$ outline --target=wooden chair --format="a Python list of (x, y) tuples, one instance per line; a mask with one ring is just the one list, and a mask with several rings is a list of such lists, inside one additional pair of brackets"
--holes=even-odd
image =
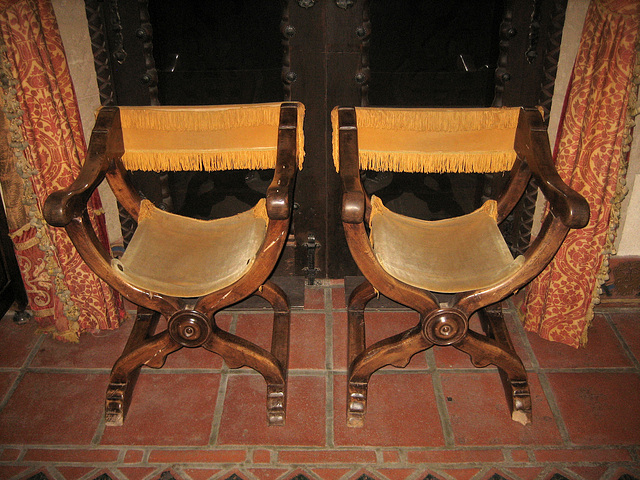
[[(501, 373), (513, 419), (523, 424), (531, 423), (531, 401), (526, 371), (513, 346), (503, 320), (499, 302), (518, 290), (539, 274), (553, 257), (571, 228), (582, 228), (588, 222), (589, 210), (587, 202), (561, 180), (553, 164), (546, 130), (539, 112), (534, 109), (397, 109), (348, 107), (333, 109), (334, 159), (343, 184), (342, 222), (350, 250), (365, 279), (351, 294), (348, 304), (348, 425), (356, 427), (363, 425), (367, 402), (367, 386), (372, 374), (386, 364), (404, 368), (414, 354), (434, 346), (451, 346), (469, 355), (474, 366), (496, 365)], [(400, 215), (387, 209), (379, 198), (367, 194), (360, 180), (363, 170), (379, 170), (413, 172), (485, 172), (510, 171), (508, 183), (497, 200), (489, 200), (480, 209), (466, 215), (437, 221), (425, 221)], [(550, 204), (539, 234), (523, 255), (513, 258), (498, 227), (517, 203), (532, 175)], [(367, 346), (365, 340), (364, 308), (379, 293), (420, 313), (420, 321), (415, 327)], [(484, 334), (469, 329), (469, 319), (475, 312), (479, 313)]]
[[(229, 368), (248, 366), (261, 373), (267, 384), (267, 418), (270, 425), (283, 425), (285, 418), (290, 310), (286, 294), (268, 279), (280, 255), (288, 235), (295, 177), (303, 161), (303, 105), (295, 103), (232, 106), (180, 107), (104, 107), (99, 111), (90, 141), (87, 158), (77, 179), (69, 187), (50, 196), (45, 203), (45, 218), (51, 225), (64, 227), (84, 260), (102, 279), (139, 307), (136, 321), (123, 353), (113, 366), (106, 398), (106, 420), (108, 425), (122, 425), (141, 366), (162, 367), (168, 355), (184, 347), (202, 347), (223, 357)], [(214, 170), (242, 168), (275, 170), (264, 199), (249, 210), (234, 216), (206, 221), (181, 216), (163, 211), (141, 197), (130, 181), (128, 170)], [(86, 211), (87, 200), (105, 177), (119, 201), (139, 224), (122, 258), (114, 260), (96, 237)], [(214, 317), (217, 312), (252, 295), (257, 295), (270, 303), (275, 313), (270, 351), (219, 328)], [(160, 315), (167, 319), (167, 329), (154, 334)]]

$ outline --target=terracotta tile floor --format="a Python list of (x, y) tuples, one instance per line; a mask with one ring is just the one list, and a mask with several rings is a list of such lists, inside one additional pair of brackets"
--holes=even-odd
[[(352, 430), (345, 425), (346, 335), (345, 283), (326, 280), (323, 286), (305, 287), (303, 308), (293, 310), (287, 424), (283, 427), (266, 427), (264, 380), (250, 369), (229, 370), (217, 356), (202, 349), (183, 349), (169, 356), (162, 370), (143, 369), (124, 427), (105, 427), (102, 416), (105, 389), (111, 366), (121, 352), (132, 324), (128, 321), (120, 330), (84, 336), (79, 344), (64, 344), (35, 333), (35, 324), (15, 325), (7, 315), (0, 323), (0, 480), (425, 480), (629, 480), (640, 479), (640, 303), (612, 304), (598, 309), (586, 348), (579, 350), (545, 341), (521, 329), (512, 301), (505, 302), (505, 315), (516, 347), (528, 371), (533, 400), (534, 424), (524, 427), (511, 421), (496, 368), (475, 369), (465, 355), (447, 346), (416, 354), (405, 369), (388, 367), (373, 375), (370, 385), (370, 402), (365, 428)], [(263, 309), (251, 305), (218, 315), (219, 324), (268, 348), (271, 318)], [(366, 317), (369, 340), (375, 340), (412, 326), (418, 319), (415, 312), (374, 302)]]

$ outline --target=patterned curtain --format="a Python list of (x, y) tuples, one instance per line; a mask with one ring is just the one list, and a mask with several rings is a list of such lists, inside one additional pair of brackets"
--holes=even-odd
[[(48, 332), (60, 340), (77, 341), (81, 332), (117, 328), (125, 315), (121, 299), (84, 264), (63, 229), (49, 227), (44, 220), (41, 208), (50, 193), (71, 183), (84, 159), (86, 149), (74, 90), (52, 6), (49, 0), (0, 0), (0, 77), (2, 116), (2, 138), (9, 142), (9, 147), (1, 157), (2, 186), (11, 228), (10, 232), (32, 309), (42, 331)], [(90, 215), (102, 241), (108, 246), (104, 217), (97, 193), (91, 200)]]
[(626, 192), (624, 184), (634, 116), (638, 114), (637, 93), (640, 75), (637, 50), (640, 24), (640, 2), (636, 0), (592, 0), (588, 10), (559, 128), (555, 152), (556, 164), (562, 178), (589, 201), (591, 217), (588, 226), (584, 229), (571, 231), (555, 258), (539, 277), (529, 286), (525, 308), (525, 329), (538, 333), (543, 338), (577, 347), (586, 345), (588, 327), (593, 317), (593, 307), (599, 300), (600, 288), (608, 275), (608, 258), (612, 252), (620, 211), (620, 204)]

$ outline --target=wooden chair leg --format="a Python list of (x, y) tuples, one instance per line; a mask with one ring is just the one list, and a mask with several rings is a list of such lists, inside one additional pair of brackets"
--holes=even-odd
[(355, 288), (349, 299), (348, 314), (348, 359), (349, 365), (347, 379), (347, 425), (351, 427), (363, 427), (366, 412), (368, 383), (371, 376), (374, 372), (386, 365), (392, 365), (402, 368), (406, 366), (413, 355), (432, 346), (430, 342), (425, 339), (420, 325), (394, 336), (389, 337), (366, 348), (364, 310), (368, 302), (378, 294), (370, 283), (366, 281)]
[(479, 311), (479, 315), (482, 327), (487, 336), (497, 341), (504, 349), (512, 354), (518, 360), (519, 366), (516, 372), (509, 373), (498, 366), (500, 374), (505, 390), (506, 397), (512, 414), (512, 419), (524, 425), (532, 423), (532, 406), (526, 371), (515, 350), (509, 333), (505, 323), (501, 304), (500, 303), (487, 307)]
[(203, 345), (206, 349), (222, 356), (225, 361), (230, 368), (250, 367), (260, 373), (264, 378), (267, 384), (267, 418), (269, 425), (284, 425), (286, 410), (286, 369), (275, 355), (247, 340), (220, 329), (214, 325), (213, 331), (207, 342)]
[(363, 426), (364, 418), (366, 407), (367, 385), (368, 379), (363, 383), (358, 383), (351, 380), (351, 372), (353, 369), (353, 361), (366, 349), (366, 340), (364, 314), (364, 310), (368, 302), (376, 297), (376, 291), (369, 282), (365, 281), (353, 290), (350, 296), (348, 304), (348, 340), (347, 353), (349, 369), (347, 388), (347, 424), (354, 427)]
[(289, 356), (290, 334), (290, 306), (288, 298), (283, 290), (271, 281), (267, 281), (256, 293), (256, 294), (269, 302), (274, 310), (274, 319), (271, 346), (271, 353), (280, 363), (283, 369), (284, 377), (284, 384), (275, 384), (267, 385), (267, 406), (269, 425), (283, 425), (285, 420), (286, 404), (286, 388)]
[(515, 351), (505, 324), (501, 308), (498, 306), (478, 311), (486, 337), (470, 330), (465, 338), (459, 343), (454, 346), (470, 356), (474, 365), (478, 367), (482, 367), (492, 364), (498, 367), (513, 420), (525, 425), (532, 423), (532, 406), (526, 370), (519, 357)]
[(105, 416), (106, 424), (110, 426), (122, 426), (132, 398), (134, 389), (142, 365), (147, 365), (158, 369), (163, 365), (167, 355), (181, 348), (181, 346), (175, 343), (166, 332), (152, 337), (160, 317), (160, 313), (139, 307), (133, 328), (122, 354), (115, 363), (112, 369), (106, 395), (105, 410)]
[(348, 372), (348, 395), (347, 424), (352, 427), (362, 427), (364, 423), (364, 417), (366, 413), (368, 381), (374, 372), (387, 365), (403, 368), (408, 364), (412, 356), (433, 346), (423, 335), (421, 324), (406, 331), (379, 341), (367, 348), (351, 362)]

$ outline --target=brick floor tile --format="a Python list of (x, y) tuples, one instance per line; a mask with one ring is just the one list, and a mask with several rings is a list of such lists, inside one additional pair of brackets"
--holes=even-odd
[(271, 463), (272, 453), (270, 450), (262, 449), (256, 449), (253, 453), (253, 455), (252, 460), (254, 464), (267, 463)]
[(27, 466), (18, 466), (4, 465), (0, 465), (0, 478), (5, 479), (10, 479), (15, 477), (28, 471), (33, 467)]
[(10, 390), (13, 387), (14, 383), (18, 377), (17, 371), (13, 372), (0, 372), (0, 403), (5, 396)]
[(171, 449), (163, 450), (157, 449), (150, 452), (148, 463), (167, 464), (185, 464), (194, 463), (213, 464), (217, 463), (226, 464), (238, 464), (247, 460), (247, 451), (238, 449), (218, 449), (212, 450), (208, 449), (198, 450), (179, 450)]
[(339, 480), (343, 478), (350, 470), (345, 468), (313, 468), (312, 472), (317, 475), (320, 479), (325, 480)]
[(136, 386), (132, 402), (124, 426), (118, 427), (106, 427), (100, 443), (107, 445), (201, 445), (208, 444), (215, 407), (220, 378), (220, 374), (205, 374), (193, 373), (189, 374), (157, 373), (153, 372), (141, 374)]
[(504, 461), (504, 455), (500, 450), (496, 449), (468, 450), (448, 450), (412, 450), (407, 452), (407, 458), (410, 463), (436, 463), (453, 464), (457, 465), (467, 463), (486, 463), (493, 464)]
[(592, 445), (615, 445), (640, 444), (640, 415), (638, 415), (638, 392), (640, 392), (640, 376), (636, 373), (610, 373), (594, 372), (592, 373), (553, 373), (548, 376), (571, 440), (577, 444)]
[(543, 469), (542, 467), (511, 467), (506, 470), (519, 478), (523, 480), (537, 480)]
[(638, 311), (629, 311), (631, 312), (617, 313), (610, 313), (609, 315), (613, 323), (621, 335), (631, 351), (637, 360), (640, 361), (640, 334), (638, 330)]
[(123, 466), (117, 468), (117, 472), (118, 470), (128, 480), (144, 480), (148, 478), (153, 474), (156, 473), (157, 477), (154, 474), (154, 480), (159, 477), (161, 473), (157, 467), (121, 467)]
[(142, 462), (143, 457), (145, 453), (143, 450), (134, 449), (130, 449), (126, 451), (126, 452), (122, 463), (129, 464), (138, 463)]
[(484, 371), (479, 369), (473, 372), (442, 372), (441, 378), (456, 445), (508, 445), (553, 444), (562, 443), (559, 431), (536, 375), (529, 371), (528, 375), (533, 407), (533, 425), (524, 426), (512, 420), (499, 374), (495, 371)]
[(256, 478), (260, 480), (273, 480), (280, 479), (289, 470), (281, 468), (247, 468), (246, 470)]
[(202, 468), (204, 469), (188, 468), (183, 468), (184, 473), (187, 475), (189, 479), (194, 480), (209, 480), (215, 476), (215, 475), (221, 471), (220, 469)]
[(17, 460), (22, 452), (22, 450), (18, 448), (2, 448), (0, 451), (0, 462), (13, 462)]
[(345, 292), (344, 287), (340, 288), (331, 288), (332, 302), (332, 308), (335, 310), (346, 309), (346, 303)]
[(546, 462), (563, 462), (567, 463), (590, 462), (618, 462), (632, 460), (628, 450), (621, 448), (551, 448), (549, 449), (534, 450), (534, 454), (537, 461)]
[(443, 471), (449, 475), (456, 480), (471, 480), (481, 469), (475, 468), (468, 469), (460, 468), (457, 469), (444, 469)]
[[(570, 467), (569, 471), (573, 472), (583, 479), (586, 480), (599, 480), (603, 478), (609, 467), (606, 465), (600, 465), (602, 466), (590, 467), (582, 467), (578, 466), (574, 467)], [(620, 477), (612, 477), (617, 479)]]
[[(79, 480), (83, 477), (87, 478), (88, 474), (96, 469), (92, 467), (86, 467), (64, 466), (57, 466), (56, 469), (59, 473), (66, 480)], [(133, 480), (132, 478), (127, 480)], [(95, 478), (94, 476), (90, 478)]]
[(514, 449), (510, 451), (510, 452), (512, 460), (518, 462), (528, 462), (529, 460), (529, 455), (527, 451), (518, 449)]
[(241, 374), (229, 376), (223, 412), (217, 442), (222, 445), (325, 445), (325, 379), (321, 376), (290, 376), (288, 383), (286, 422), (284, 427), (268, 427), (266, 417), (266, 384), (262, 376)]
[(400, 462), (400, 455), (398, 450), (383, 450), (382, 453), (383, 463), (387, 464), (388, 463), (396, 463)]
[(38, 340), (40, 335), (34, 334), (37, 326), (36, 322), (32, 322), (22, 325), (15, 324), (9, 317), (5, 317), (0, 323), (0, 340), (3, 347), (0, 351), (0, 367), (21, 367)]
[(351, 428), (346, 425), (346, 376), (341, 375), (334, 378), (334, 437), (336, 445), (397, 446), (444, 446), (444, 439), (431, 378), (428, 373), (378, 373), (371, 377), (368, 392), (368, 405), (364, 428)]
[(414, 469), (402, 468), (379, 468), (376, 470), (390, 480), (403, 480), (407, 479), (412, 478), (415, 471)]
[(284, 464), (288, 463), (295, 464), (311, 465), (330, 464), (352, 464), (357, 465), (376, 462), (376, 453), (372, 450), (286, 450), (279, 453), (279, 463)]
[(621, 367), (631, 366), (631, 362), (624, 352), (616, 336), (601, 314), (597, 314), (588, 332), (588, 342), (586, 347), (577, 349), (557, 342), (551, 342), (543, 339), (536, 334), (529, 332), (527, 336), (531, 346), (541, 367), (548, 368)]
[(115, 449), (97, 449), (81, 448), (75, 449), (71, 448), (59, 449), (29, 448), (22, 459), (26, 462), (55, 462), (59, 463), (82, 462), (90, 463), (115, 462), (118, 458), (119, 454), (119, 450)]
[(38, 367), (67, 368), (104, 368), (111, 369), (114, 363), (120, 356), (134, 323), (132, 320), (128, 320), (115, 330), (105, 330), (94, 333), (86, 333), (81, 335), (79, 343), (62, 342), (49, 337), (45, 338), (33, 360), (31, 366)]
[(304, 295), (304, 310), (315, 310), (319, 309), (324, 310), (325, 306), (324, 296), (325, 294), (325, 289), (317, 287), (306, 287)]
[(107, 383), (107, 375), (38, 373), (30, 372), (24, 376), (4, 409), (0, 413), (0, 444), (88, 444), (92, 439), (103, 413), (104, 393)]
[[(307, 313), (293, 312), (291, 319), (289, 369), (323, 369), (325, 365), (325, 315), (318, 313)], [(273, 314), (245, 314), (239, 316), (236, 334), (245, 338), (268, 350), (270, 349), (273, 320)]]
[[(378, 341), (390, 336), (401, 333), (417, 324), (419, 320), (419, 316), (416, 312), (410, 311), (397, 311), (388, 310), (384, 311), (365, 311), (366, 342), (368, 347)], [(337, 312), (333, 314), (334, 320), (334, 368), (346, 370), (347, 356), (347, 315), (343, 312)], [(425, 352), (420, 352), (412, 357), (406, 369), (423, 369), (427, 367)], [(394, 369), (397, 367), (389, 366), (384, 369)]]

